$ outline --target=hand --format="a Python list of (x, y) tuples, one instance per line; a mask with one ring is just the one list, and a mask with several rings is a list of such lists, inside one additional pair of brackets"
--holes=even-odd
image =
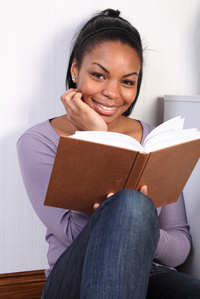
[[(100, 204), (96, 203), (93, 205), (93, 209), (96, 210), (98, 208)], [(113, 195), (115, 193), (109, 193), (107, 196), (107, 198)]]
[(61, 97), (61, 100), (66, 110), (68, 119), (78, 130), (85, 131), (106, 131), (108, 130), (107, 125), (101, 116), (91, 108), (85, 103), (82, 100), (82, 93), (80, 92), (76, 89), (70, 89), (64, 93)]
[(146, 195), (148, 195), (148, 193), (147, 186), (145, 185), (143, 185), (140, 189), (139, 191)]
[[(146, 195), (148, 195), (148, 193), (147, 186), (145, 185), (143, 185), (140, 189), (139, 191)], [(93, 205), (93, 209), (96, 210), (99, 206), (101, 204), (96, 203)], [(114, 194), (115, 193), (110, 193), (107, 195), (107, 199), (108, 198)]]

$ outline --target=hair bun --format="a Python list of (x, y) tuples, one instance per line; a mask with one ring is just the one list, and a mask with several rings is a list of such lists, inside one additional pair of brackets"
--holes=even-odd
[(102, 10), (102, 15), (105, 15), (109, 17), (115, 18), (119, 17), (120, 13), (120, 11), (119, 10), (107, 9), (103, 11)]

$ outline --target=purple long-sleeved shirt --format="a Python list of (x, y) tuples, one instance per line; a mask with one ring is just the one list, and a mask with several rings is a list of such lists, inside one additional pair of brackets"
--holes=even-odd
[[(91, 214), (57, 208), (49, 207), (43, 205), (53, 164), (59, 139), (59, 136), (51, 125), (49, 120), (46, 121), (31, 128), (22, 135), (17, 144), (18, 155), (22, 176), (27, 193), (34, 209), (41, 220), (47, 228), (46, 236), (46, 240), (49, 244), (48, 257), (49, 268), (45, 271), (47, 277), (58, 258), (73, 241), (81, 231), (90, 218)], [(160, 238), (154, 258), (154, 262), (169, 267), (175, 267), (183, 263), (187, 257), (189, 253), (191, 245), (191, 240), (188, 226), (186, 220), (184, 204), (182, 194), (177, 202), (157, 209), (159, 217), (160, 229)], [(141, 122), (143, 129), (142, 143), (153, 127)]]

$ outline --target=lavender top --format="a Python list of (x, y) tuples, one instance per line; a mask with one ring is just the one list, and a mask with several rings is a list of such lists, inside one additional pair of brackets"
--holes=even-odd
[[(49, 244), (49, 249), (47, 254), (49, 266), (45, 273), (47, 277), (58, 258), (74, 240), (81, 231), (90, 218), (91, 214), (57, 208), (49, 207), (43, 205), (52, 168), (59, 140), (59, 136), (51, 125), (49, 120), (46, 121), (31, 128), (22, 135), (17, 144), (18, 156), (22, 175), (24, 183), (28, 196), (35, 211), (41, 220), (47, 228), (46, 236), (46, 240)], [(160, 238), (154, 258), (154, 262), (169, 267), (175, 267), (183, 263), (187, 257), (189, 253), (191, 245), (191, 240), (189, 232), (189, 227), (186, 222), (185, 209), (182, 194), (177, 202), (157, 209), (159, 217), (160, 229)], [(141, 122), (143, 129), (142, 143), (153, 127), (145, 123)]]

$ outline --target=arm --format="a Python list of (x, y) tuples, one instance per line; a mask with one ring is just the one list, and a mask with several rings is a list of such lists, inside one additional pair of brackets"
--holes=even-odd
[(161, 212), (159, 216), (160, 228), (160, 238), (154, 258), (154, 261), (166, 266), (171, 267), (175, 267), (183, 263), (186, 259), (190, 251), (191, 245), (191, 238), (189, 232), (189, 227), (186, 221), (184, 202), (182, 193), (177, 202), (172, 204), (167, 205), (161, 208)]
[(90, 217), (90, 215), (73, 211), (49, 207), (43, 205), (55, 155), (59, 136), (55, 136), (45, 128), (44, 124), (37, 126), (37, 130), (33, 128), (23, 135), (18, 142), (17, 147), (20, 166), (24, 183), (27, 193), (32, 205), (40, 219), (52, 234), (67, 247), (69, 246), (79, 233), (87, 222)]

